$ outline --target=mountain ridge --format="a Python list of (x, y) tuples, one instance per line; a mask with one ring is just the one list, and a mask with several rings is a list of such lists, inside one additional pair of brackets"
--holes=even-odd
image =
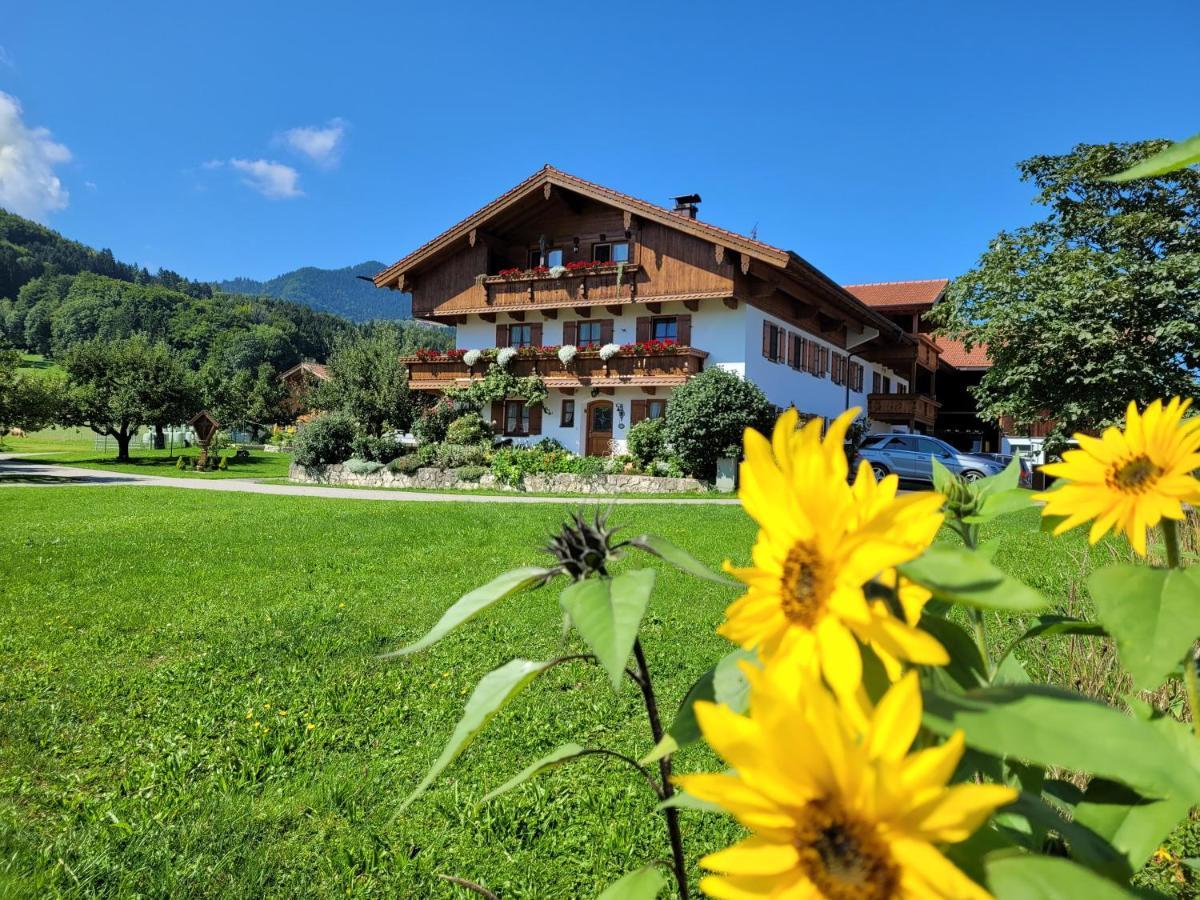
[(270, 296), (302, 304), (316, 310), (334, 313), (357, 322), (362, 322), (379, 319), (400, 320), (412, 318), (410, 297), (379, 289), (370, 282), (362, 280), (357, 276), (372, 276), (386, 267), (385, 263), (374, 260), (368, 260), (357, 264), (336, 269), (325, 269), (314, 266), (304, 266), (265, 280), (260, 280), (241, 277), (211, 282), (214, 288), (223, 292)]

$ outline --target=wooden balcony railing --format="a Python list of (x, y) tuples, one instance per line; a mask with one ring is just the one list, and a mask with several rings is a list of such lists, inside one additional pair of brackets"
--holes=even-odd
[(861, 354), (868, 360), (888, 367), (900, 372), (908, 372), (915, 360), (916, 365), (932, 372), (937, 370), (941, 350), (931, 338), (922, 333), (908, 335), (915, 340), (913, 344), (892, 345), (879, 348), (868, 348)]
[[(677, 352), (641, 355), (621, 354), (606, 362), (600, 358), (598, 351), (581, 351), (569, 365), (565, 367), (555, 356), (541, 357), (519, 356), (508, 363), (508, 370), (516, 377), (539, 376), (551, 387), (600, 386), (604, 387), (628, 384), (648, 386), (680, 384), (701, 371), (708, 353), (692, 348), (680, 348)], [(461, 361), (443, 360), (421, 360), (415, 357), (406, 357), (401, 360), (408, 367), (410, 388), (425, 390), (437, 390), (455, 386), (464, 386), (485, 375), (490, 364), (482, 362), (471, 368)]]
[(920, 423), (932, 427), (935, 423), (940, 403), (926, 395), (918, 394), (869, 394), (868, 399), (868, 417), (876, 420), (901, 424)]
[(548, 274), (502, 276), (498, 275), (486, 276), (481, 280), (485, 290), (485, 301), (488, 306), (507, 309), (517, 307), (536, 308), (542, 306), (592, 305), (631, 301), (636, 295), (636, 282), (640, 267), (632, 264), (613, 265), (569, 271), (553, 278)]

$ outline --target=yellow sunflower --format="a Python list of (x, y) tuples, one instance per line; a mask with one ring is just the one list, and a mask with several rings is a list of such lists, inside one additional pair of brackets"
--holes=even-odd
[(1153, 401), (1140, 416), (1134, 402), (1129, 404), (1125, 429), (1107, 428), (1099, 438), (1076, 433), (1079, 449), (1065, 451), (1063, 461), (1042, 466), (1043, 472), (1068, 480), (1060, 489), (1036, 495), (1034, 499), (1047, 501), (1042, 515), (1066, 517), (1053, 532), (1059, 534), (1093, 519), (1088, 541), (1095, 543), (1110, 530), (1123, 531), (1138, 554), (1146, 555), (1146, 530), (1165, 518), (1184, 519), (1183, 503), (1200, 501), (1200, 483), (1193, 474), (1200, 466), (1200, 417), (1182, 420), (1192, 400), (1181, 401), (1177, 396), (1164, 406), (1162, 400)]
[(900, 564), (916, 557), (931, 543), (943, 520), (940, 494), (926, 492), (897, 497), (898, 479), (891, 475), (877, 483), (868, 465), (862, 464), (853, 485), (847, 484), (848, 466), (843, 448), (844, 435), (859, 411), (852, 408), (832, 423), (823, 441), (818, 419), (797, 430), (797, 413), (789, 409), (777, 422), (772, 441), (747, 429), (739, 497), (760, 528), (749, 568), (735, 568), (727, 561), (724, 568), (747, 585), (747, 593), (728, 607), (719, 633), (747, 649), (756, 648), (764, 661), (783, 655), (821, 674), (844, 697), (859, 688), (862, 664), (859, 642), (875, 647), (883, 658), (940, 666), (949, 661), (945, 651), (933, 637), (915, 627), (915, 622), (893, 616), (884, 602), (868, 603), (863, 587)]
[(908, 754), (920, 726), (922, 706), (917, 675), (912, 671), (886, 693), (863, 728), (822, 686), (794, 666), (773, 665), (762, 671), (744, 666), (751, 683), (751, 711), (747, 717), (711, 703), (696, 703), (696, 713), (705, 738), (735, 771), (677, 777), (676, 782), (691, 795), (722, 807), (753, 833), (747, 839), (701, 859), (701, 866), (718, 874), (705, 877), (699, 886), (709, 896), (734, 900), (757, 898), (826, 898), (830, 900), (883, 900), (893, 898), (987, 898), (989, 894), (944, 857), (936, 845), (964, 841), (1000, 806), (1016, 800), (1017, 790), (993, 784), (947, 784), (965, 749), (961, 732), (938, 746)]

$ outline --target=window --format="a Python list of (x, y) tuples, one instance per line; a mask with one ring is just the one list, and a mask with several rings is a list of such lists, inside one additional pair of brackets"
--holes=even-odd
[(573, 427), (575, 423), (575, 401), (572, 399), (563, 399), (560, 421), (560, 427)]
[(862, 364), (857, 362), (851, 362), (849, 369), (849, 378), (851, 391), (862, 392), (864, 384), (864, 368)]
[(547, 249), (544, 254), (539, 247), (529, 250), (529, 267), (534, 268), (544, 266), (549, 268), (563, 264), (563, 250), (555, 248)]
[(784, 331), (774, 324), (768, 321), (763, 322), (763, 356), (771, 362), (780, 362), (783, 358)]
[(861, 445), (862, 448), (871, 447), (879, 448), (886, 444), (889, 438), (889, 435), (871, 435), (864, 439)]
[(506, 400), (504, 408), (505, 415), (504, 424), (504, 434), (509, 435), (529, 435), (530, 410), (523, 400)]
[(944, 457), (948, 455), (946, 449), (943, 445), (936, 441), (926, 437), (917, 438), (918, 452), (927, 456)]
[(653, 419), (665, 418), (666, 413), (667, 401), (663, 399), (653, 399), (647, 401), (646, 412), (646, 418)]
[(878, 394), (882, 392), (882, 374), (876, 371), (872, 371), (872, 393)]
[(788, 364), (793, 368), (802, 372), (805, 368), (805, 361), (804, 357), (805, 349), (805, 340), (798, 334), (787, 334), (787, 340), (789, 343)]
[(532, 324), (513, 324), (508, 326), (509, 334), (509, 346), (518, 349), (531, 347), (533, 343), (533, 331)]
[(882, 393), (887, 394), (892, 393), (891, 378), (885, 375), (882, 380)]
[(592, 258), (594, 262), (611, 263), (624, 263), (629, 261), (629, 245), (626, 241), (616, 243), (597, 243), (592, 246)]
[(603, 341), (602, 332), (602, 322), (598, 320), (593, 321), (579, 321), (577, 328), (577, 345), (582, 348), (593, 347), (600, 347)]
[(910, 452), (920, 452), (921, 448), (917, 437), (910, 435), (893, 436), (892, 442), (889, 446), (889, 449)]
[(677, 321), (675, 317), (657, 317), (652, 319), (651, 326), (651, 339), (659, 341), (671, 341), (673, 342), (677, 340)]

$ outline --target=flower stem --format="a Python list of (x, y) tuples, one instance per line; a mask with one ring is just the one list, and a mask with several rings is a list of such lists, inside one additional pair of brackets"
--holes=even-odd
[(985, 670), (985, 674), (990, 684), (993, 676), (985, 618), (983, 610), (976, 608), (972, 608), (971, 613), (973, 629), (976, 644)]
[(1168, 568), (1181, 568), (1180, 560), (1177, 523), (1174, 519), (1162, 518), (1161, 523), (1161, 529), (1163, 534)]
[[(675, 806), (663, 809), (672, 851), (672, 866), (676, 879), (680, 900), (689, 900), (686, 870), (686, 861), (683, 849), (678, 810)], [(639, 685), (642, 691), (645, 706), (655, 746), (662, 740), (663, 732), (649, 670), (640, 640), (636, 638), (633, 650), (639, 673)], [(669, 754), (658, 761), (659, 765), (663, 800), (669, 799), (674, 793), (671, 777), (671, 758)]]
[(1183, 680), (1191, 714), (1193, 731), (1197, 738), (1200, 738), (1200, 676), (1197, 671), (1196, 649), (1192, 646), (1189, 650), (1184, 662), (1184, 676)]

